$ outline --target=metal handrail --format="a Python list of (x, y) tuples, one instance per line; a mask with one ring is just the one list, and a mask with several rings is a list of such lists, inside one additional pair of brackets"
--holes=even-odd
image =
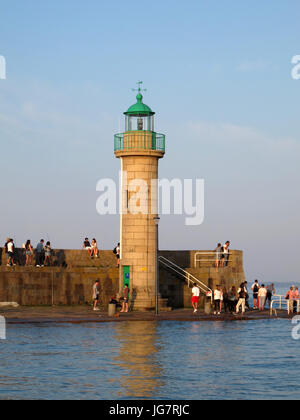
[(165, 136), (166, 135), (150, 131), (132, 131), (124, 133), (116, 134), (114, 137), (114, 148), (115, 152), (122, 151), (141, 151), (148, 150), (165, 152)]
[(169, 268), (181, 276), (185, 278), (189, 287), (191, 282), (196, 283), (200, 289), (205, 295), (209, 292), (211, 293), (211, 300), (213, 295), (213, 291), (205, 284), (193, 275), (176, 264), (169, 260), (164, 257), (161, 256), (158, 258), (160, 263)]
[[(288, 303), (289, 301), (290, 300), (285, 298), (285, 295), (274, 295), (271, 303), (270, 310), (270, 314), (272, 317), (273, 313), (274, 310), (277, 315), (277, 313), (276, 308), (274, 308), (274, 304), (278, 303), (279, 304), (279, 308), (277, 309), (282, 310), (284, 305), (285, 307), (286, 305), (286, 310), (288, 307)], [(292, 300), (297, 300), (297, 313), (300, 313), (300, 299), (298, 298), (299, 299), (294, 299)]]
[[(216, 251), (199, 251), (195, 253), (194, 258), (194, 267), (197, 268), (197, 263), (206, 262), (208, 262), (215, 263), (216, 259)], [(233, 255), (229, 252), (229, 256), (228, 263), (232, 262), (233, 261), (229, 258)], [(205, 259), (201, 258), (196, 258), (200, 256), (206, 256), (209, 258)]]

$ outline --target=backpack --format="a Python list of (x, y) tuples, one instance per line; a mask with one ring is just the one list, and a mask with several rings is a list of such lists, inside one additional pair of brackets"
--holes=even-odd
[(115, 247), (113, 251), (114, 254), (117, 255), (117, 247)]

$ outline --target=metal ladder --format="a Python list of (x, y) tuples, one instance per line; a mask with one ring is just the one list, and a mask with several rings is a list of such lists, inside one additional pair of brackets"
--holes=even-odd
[(158, 259), (159, 261), (163, 266), (168, 268), (182, 277), (187, 281), (189, 288), (191, 282), (192, 284), (196, 283), (200, 290), (206, 295), (211, 295), (209, 296), (212, 300), (213, 293), (211, 289), (197, 278), (193, 275), (179, 266), (164, 257), (160, 256)]

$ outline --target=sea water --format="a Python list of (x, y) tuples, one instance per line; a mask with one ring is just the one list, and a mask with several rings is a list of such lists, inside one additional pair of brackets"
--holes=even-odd
[(256, 321), (209, 322), (135, 322), (76, 324), (8, 324), (7, 340), (0, 340), (0, 399), (102, 399), (117, 400), (142, 399), (300, 399), (300, 341), (292, 338), (292, 322), (286, 319), (272, 319)]

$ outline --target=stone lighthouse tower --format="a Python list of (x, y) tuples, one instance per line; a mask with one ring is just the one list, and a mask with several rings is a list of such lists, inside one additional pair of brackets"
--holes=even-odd
[(141, 81), (138, 85), (137, 103), (130, 107), (125, 113), (125, 133), (115, 135), (114, 143), (115, 156), (121, 160), (121, 253), (120, 280), (120, 290), (125, 284), (129, 284), (130, 292), (130, 299), (134, 310), (147, 310), (155, 308), (155, 292), (157, 253), (157, 226), (158, 212), (157, 208), (158, 198), (157, 186), (158, 174), (158, 161), (165, 155), (165, 136), (154, 131), (154, 112), (143, 101)]

